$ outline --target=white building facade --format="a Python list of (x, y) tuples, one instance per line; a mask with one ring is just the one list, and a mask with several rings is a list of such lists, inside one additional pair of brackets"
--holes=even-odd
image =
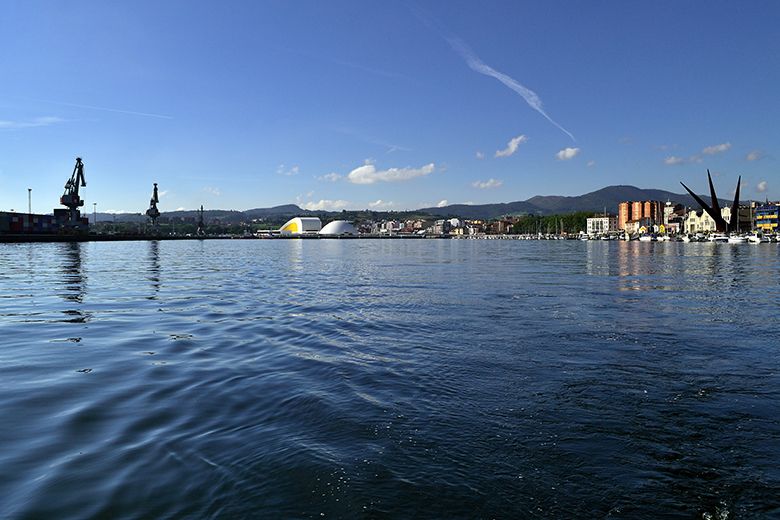
[[(715, 221), (703, 210), (692, 210), (687, 213), (685, 217), (683, 226), (685, 234), (706, 233), (711, 233), (716, 231)], [(746, 207), (739, 207), (739, 216), (742, 231), (751, 229), (751, 221), (750, 208)], [(731, 207), (723, 207), (721, 210), (721, 214), (726, 223), (731, 221)]]
[(586, 224), (587, 235), (599, 235), (618, 231), (617, 224), (617, 217), (613, 216), (600, 216), (596, 217), (587, 218)]

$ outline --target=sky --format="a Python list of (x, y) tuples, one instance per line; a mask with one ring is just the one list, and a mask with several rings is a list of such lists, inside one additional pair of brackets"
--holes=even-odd
[(475, 204), (524, 200), (535, 195), (579, 195), (614, 184), (683, 192), (680, 181), (704, 194), (708, 168), (721, 197), (728, 198), (741, 174), (743, 199), (780, 199), (780, 35), (780, 1), (615, 0), (594, 1), (275, 1), (71, 1), (3, 0), (0, 13), (0, 211), (27, 211), (29, 188), (33, 212), (50, 213), (57, 205), (78, 156), (84, 159), (87, 187), (82, 190), (86, 211), (139, 213), (147, 210), (154, 182), (159, 183), (161, 211), (196, 208), (241, 210), (293, 203), (308, 209), (357, 209), (400, 210), (460, 203)]

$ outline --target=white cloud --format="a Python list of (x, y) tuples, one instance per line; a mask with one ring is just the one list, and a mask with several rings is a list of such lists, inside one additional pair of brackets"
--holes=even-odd
[(158, 198), (162, 198), (166, 196), (169, 192), (168, 190), (162, 190), (158, 192)]
[(595, 160), (591, 160), (587, 162), (587, 167), (594, 167), (596, 165), (596, 161)]
[(336, 211), (344, 209), (351, 204), (347, 201), (343, 200), (332, 200), (322, 199), (316, 202), (311, 201), (302, 205), (303, 209), (314, 211)]
[(316, 178), (318, 179), (316, 180), (332, 182), (336, 182), (342, 178), (342, 175), (341, 175), (337, 173), (333, 172)]
[(698, 153), (687, 158), (673, 155), (667, 156), (664, 160), (665, 165), (679, 165), (689, 163), (702, 163), (703, 161), (702, 157)]
[(481, 189), (486, 189), (497, 188), (503, 185), (503, 181), (491, 178), (486, 181), (476, 181), (472, 183), (473, 187)]
[(702, 152), (703, 154), (712, 155), (724, 152), (731, 148), (731, 143), (729, 142), (720, 144), (714, 145), (703, 148)]
[(555, 155), (558, 160), (570, 160), (576, 156), (580, 153), (580, 148), (574, 148), (568, 147), (561, 150)]
[(475, 155), (477, 159), (483, 160), (485, 157), (484, 153), (480, 151), (476, 151)]
[(115, 108), (104, 107), (72, 103), (47, 100), (37, 100), (37, 101), (50, 104), (95, 110), (132, 115), (154, 118), (171, 120), (174, 117), (167, 115), (134, 111)]
[(671, 155), (673, 156), (669, 156), (664, 159), (664, 163), (667, 165), (677, 165), (682, 164), (686, 162), (685, 158), (679, 157), (680, 156), (675, 156)]
[(287, 169), (284, 164), (280, 164), (277, 170), (277, 174), (288, 176), (293, 176), (299, 174), (299, 166), (295, 165)]
[(368, 207), (374, 209), (381, 209), (393, 207), (395, 205), (394, 202), (390, 201), (384, 201), (381, 199), (371, 202), (368, 203)]
[(527, 141), (527, 137), (524, 135), (520, 135), (513, 138), (507, 143), (507, 147), (505, 149), (496, 151), (495, 153), (495, 157), (507, 157), (513, 155), (517, 150), (519, 145)]
[(376, 182), (396, 182), (409, 180), (414, 178), (428, 175), (436, 170), (434, 163), (430, 163), (419, 168), (413, 168), (409, 167), (403, 168), (392, 168), (385, 170), (377, 170), (372, 161), (366, 160), (365, 164), (351, 171), (347, 176), (347, 180), (354, 184), (372, 184)]
[(449, 200), (443, 199), (436, 204), (436, 207), (441, 208), (446, 206), (450, 204), (449, 203), (448, 201)]
[(204, 187), (203, 190), (205, 192), (215, 196), (220, 196), (221, 192), (219, 188), (213, 187)]
[(767, 181), (760, 181), (757, 185), (756, 190), (757, 192), (762, 193), (766, 192), (768, 188), (768, 186)]
[(185, 211), (186, 209), (187, 208), (181, 207), (177, 207), (175, 211)]
[(49, 126), (66, 121), (65, 120), (57, 117), (49, 116), (45, 117), (40, 117), (25, 121), (20, 121), (0, 120), (0, 129), (16, 129)]
[(751, 150), (746, 156), (746, 160), (749, 161), (756, 161), (761, 159), (764, 158), (764, 153), (760, 150)]
[(551, 123), (569, 136), (571, 140), (577, 142), (573, 135), (550, 117), (545, 111), (541, 100), (536, 93), (518, 82), (513, 78), (501, 72), (497, 71), (485, 63), (462, 41), (456, 38), (446, 38), (449, 44), (466, 62), (471, 69), (477, 72), (494, 78), (521, 96), (531, 108), (537, 111)]

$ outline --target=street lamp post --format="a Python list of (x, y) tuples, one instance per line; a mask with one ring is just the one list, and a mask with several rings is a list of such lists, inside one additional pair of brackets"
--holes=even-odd
[(97, 222), (96, 217), (96, 202), (93, 202), (93, 223), (96, 227)]
[(28, 188), (28, 214), (32, 214), (31, 209), (31, 193), (32, 189), (30, 188)]

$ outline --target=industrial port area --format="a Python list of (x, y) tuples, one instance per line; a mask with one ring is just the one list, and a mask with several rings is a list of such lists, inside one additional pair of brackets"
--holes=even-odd
[[(108, 241), (154, 239), (185, 239), (193, 237), (188, 235), (162, 234), (157, 226), (157, 221), (161, 214), (157, 206), (159, 199), (157, 182), (154, 184), (149, 206), (145, 213), (151, 225), (134, 233), (100, 233), (91, 230), (88, 216), (83, 216), (80, 209), (86, 204), (80, 193), (80, 189), (87, 186), (84, 170), (84, 162), (77, 156), (71, 176), (66, 181), (63, 194), (60, 198), (60, 204), (65, 208), (54, 208), (52, 214), (35, 214), (31, 212), (30, 192), (28, 188), (28, 213), (0, 212), (0, 242)], [(207, 237), (203, 231), (203, 207), (201, 206), (199, 223), (196, 233), (196, 238), (225, 238), (220, 236)]]
[(292, 205), (284, 212), (257, 218), (242, 217), (229, 223), (225, 211), (213, 211), (208, 223), (202, 204), (196, 211), (162, 213), (158, 207), (160, 200), (158, 184), (154, 182), (148, 208), (142, 213), (114, 215), (100, 223), (96, 210), (91, 220), (81, 210), (86, 204), (79, 189), (87, 186), (83, 160), (78, 156), (59, 201), (63, 208), (54, 208), (51, 214), (35, 214), (31, 212), (30, 192), (28, 188), (28, 213), (0, 212), (0, 242), (58, 242), (213, 239), (314, 239), (328, 238), (439, 239), (590, 240), (616, 240), (753, 243), (778, 242), (778, 203), (760, 204), (753, 201), (746, 205), (739, 202), (740, 180), (737, 184), (732, 205), (721, 207), (708, 170), (711, 204), (682, 184), (700, 209), (690, 208), (683, 204), (653, 200), (619, 202), (616, 215), (579, 212), (548, 216), (508, 214), (492, 219), (427, 214), (421, 211), (402, 214), (312, 214)]

